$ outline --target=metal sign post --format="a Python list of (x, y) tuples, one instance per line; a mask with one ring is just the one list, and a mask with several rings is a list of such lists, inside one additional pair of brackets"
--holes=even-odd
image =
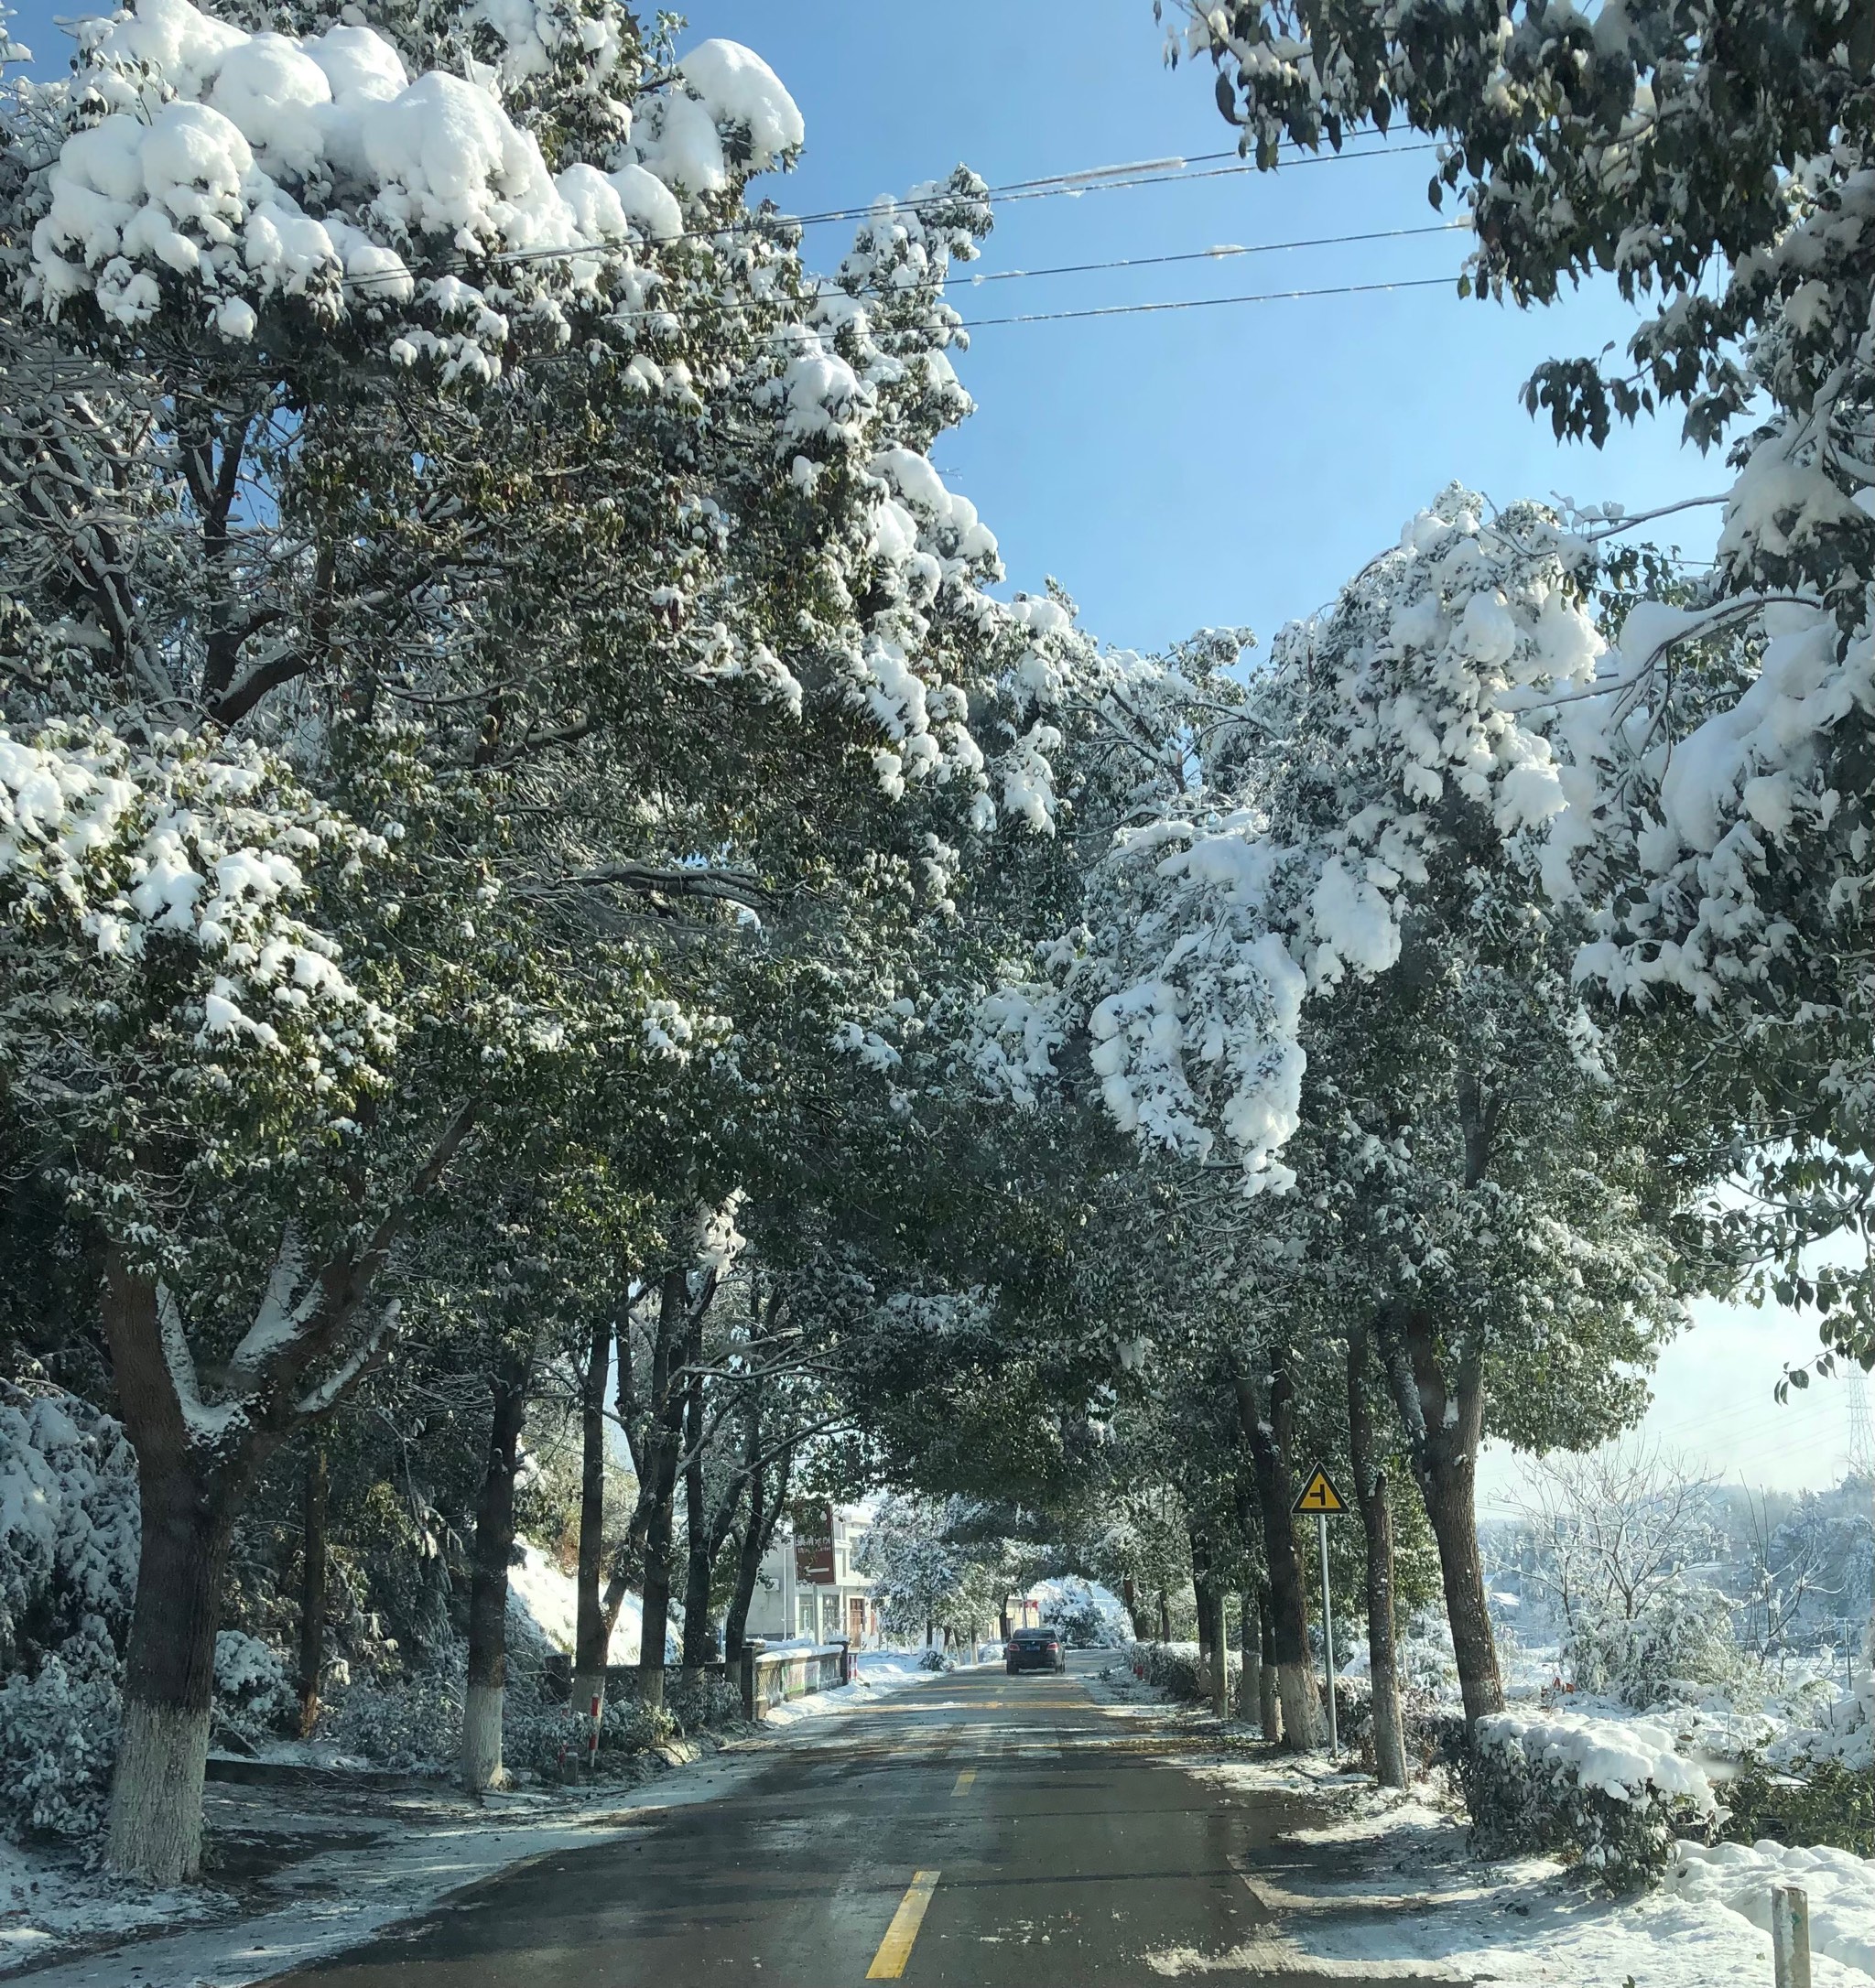
[(1339, 1753), (1338, 1711), (1335, 1687), (1332, 1604), (1329, 1578), (1328, 1518), (1326, 1511), (1317, 1511), (1317, 1525), (1322, 1583), (1326, 1680), (1329, 1752), (1331, 1758)]
[(1320, 1561), (1323, 1609), (1324, 1657), (1329, 1756), (1339, 1754), (1338, 1708), (1336, 1699), (1332, 1604), (1329, 1572), (1328, 1517), (1346, 1512), (1345, 1502), (1319, 1465), (1310, 1475), (1294, 1507), (1295, 1513), (1312, 1513), (1317, 1517)]

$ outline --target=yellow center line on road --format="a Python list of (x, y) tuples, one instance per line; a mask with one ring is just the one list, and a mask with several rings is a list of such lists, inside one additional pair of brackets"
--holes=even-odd
[(968, 1767), (960, 1772), (952, 1791), (954, 1797), (964, 1794), (974, 1782), (978, 1770), (974, 1767)]
[(866, 1980), (894, 1980), (902, 1977), (940, 1875), (939, 1871), (916, 1871), (912, 1884), (903, 1898), (868, 1970)]

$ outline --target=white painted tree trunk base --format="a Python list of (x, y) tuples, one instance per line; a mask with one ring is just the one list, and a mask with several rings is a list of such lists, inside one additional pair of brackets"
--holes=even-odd
[(202, 1839), (202, 1794), (210, 1731), (210, 1712), (158, 1705), (128, 1696), (124, 1700), (120, 1747), (113, 1785), (106, 1858), (112, 1870), (162, 1888), (194, 1879), (200, 1870)]
[(1315, 1752), (1320, 1750), (1324, 1729), (1320, 1715), (1315, 1680), (1308, 1665), (1286, 1663), (1276, 1666), (1278, 1695), (1281, 1708), (1284, 1739), (1294, 1752)]
[(470, 1685), (467, 1690), (462, 1727), (461, 1776), (464, 1788), (471, 1793), (506, 1786), (502, 1753), (504, 1691), (503, 1686)]
[(605, 1704), (605, 1675), (602, 1670), (597, 1673), (574, 1673), (571, 1684), (570, 1708), (574, 1714), (581, 1752), (580, 1766), (591, 1757), (597, 1729), (602, 1722)]

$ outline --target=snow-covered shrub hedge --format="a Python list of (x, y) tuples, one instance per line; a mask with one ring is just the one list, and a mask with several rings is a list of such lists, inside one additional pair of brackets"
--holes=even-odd
[(214, 1686), (217, 1713), (223, 1723), (252, 1740), (282, 1730), (295, 1710), (296, 1695), (281, 1656), (266, 1643), (237, 1630), (222, 1630), (217, 1635), (214, 1659)]
[(1149, 1643), (1133, 1645), (1127, 1655), (1131, 1666), (1145, 1681), (1183, 1701), (1196, 1702), (1209, 1701), (1210, 1678), (1199, 1660), (1198, 1647)]
[(1795, 1773), (1780, 1771), (1760, 1757), (1747, 1760), (1723, 1788), (1727, 1814), (1723, 1835), (1738, 1843), (1772, 1838), (1794, 1846), (1827, 1846), (1875, 1858), (1875, 1770), (1851, 1768), (1834, 1759), (1804, 1762)]
[(675, 1671), (667, 1676), (665, 1698), (667, 1708), (682, 1733), (693, 1733), (720, 1727), (742, 1719), (740, 1684), (717, 1669), (696, 1672)]
[(678, 1737), (677, 1723), (667, 1707), (649, 1705), (629, 1696), (621, 1694), (609, 1697), (602, 1714), (600, 1749), (602, 1763), (606, 1754), (639, 1754)]
[(16, 1838), (35, 1831), (78, 1839), (92, 1839), (103, 1823), (118, 1736), (120, 1707), (117, 1683), (113, 1676), (69, 1672), (59, 1658), (51, 1657), (33, 1677), (14, 1676), (0, 1690), (0, 1831)]
[(455, 1663), (412, 1672), (392, 1685), (355, 1682), (336, 1704), (330, 1705), (320, 1724), (320, 1737), (333, 1742), (343, 1753), (359, 1756), (396, 1771), (438, 1771), (453, 1765), (460, 1751), (463, 1697), (463, 1669), (459, 1653)]
[(1479, 1720), (1461, 1770), (1475, 1852), (1490, 1857), (1545, 1853), (1575, 1860), (1592, 1881), (1618, 1893), (1656, 1884), (1673, 1858), (1677, 1839), (1710, 1836), (1719, 1819), (1718, 1804), (1703, 1771), (1676, 1755), (1671, 1731), (1656, 1723), (1595, 1719), (1566, 1712), (1505, 1712)]

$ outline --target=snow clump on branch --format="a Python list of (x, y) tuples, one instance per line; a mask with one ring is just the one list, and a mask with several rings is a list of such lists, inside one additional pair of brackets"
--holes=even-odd
[[(201, 999), (200, 1043), (238, 1035), (276, 1052), (311, 1018), (345, 1018), (374, 1052), (390, 1048), (389, 1021), (361, 996), (338, 962), (336, 944), (287, 909), (309, 892), (308, 866), (334, 859), (348, 871), (388, 852), (385, 840), (335, 818), (298, 787), (284, 766), (253, 745), (209, 749), (179, 733), (140, 753), (100, 725), (58, 724), (27, 740), (0, 727), (0, 917), (15, 933), (57, 925), (92, 963), (141, 964), (154, 941), (183, 941), (216, 968)], [(0, 951), (16, 952), (19, 941), (0, 936)]]
[[(340, 24), (315, 37), (248, 32), (179, 0), (142, 0), (134, 13), (83, 27), (77, 76), (55, 103), (68, 133), (44, 177), (26, 296), (53, 317), (85, 300), (118, 332), (133, 334), (164, 311), (196, 320), (237, 344), (261, 336), (261, 312), (285, 299), (329, 326), (348, 319), (399, 363), (434, 354), (447, 377), (493, 378), (519, 321), (538, 320), (555, 343), (571, 336), (565, 310), (601, 308), (607, 278), (629, 268), (629, 249), (677, 236), (683, 218), (677, 196), (720, 194), (740, 175), (790, 159), (804, 137), (799, 112), (764, 63), (733, 43), (707, 41), (684, 59), (671, 86), (642, 102), (638, 138), (622, 141), (604, 168), (579, 159), (553, 173), (536, 135), (511, 117), (492, 84), (436, 70), (411, 79), (396, 48), (368, 26)], [(526, 73), (548, 58), (548, 45), (506, 8), (488, 14)]]
[(1393, 967), (1409, 907), (1481, 848), (1525, 863), (1566, 800), (1547, 733), (1547, 706), (1591, 681), (1603, 643), (1581, 600), (1578, 576), (1593, 554), (1544, 510), (1524, 505), (1490, 520), (1480, 499), (1453, 487), (1405, 526), (1399, 546), (1369, 565), (1328, 615), (1290, 626), (1277, 640), (1270, 669), (1252, 680), (1248, 713), (1268, 745), (1227, 778), (1168, 797), (1147, 823), (1122, 830), (1090, 881), (1082, 941), (1064, 983), (1081, 1006), (1104, 1100), (1115, 1123), (1148, 1145), (1204, 1160), (1222, 1136), (1241, 1164), (1247, 1192), (1291, 1183), (1277, 1156), (1297, 1126), (1303, 1059), (1297, 1038), (1306, 997)]

